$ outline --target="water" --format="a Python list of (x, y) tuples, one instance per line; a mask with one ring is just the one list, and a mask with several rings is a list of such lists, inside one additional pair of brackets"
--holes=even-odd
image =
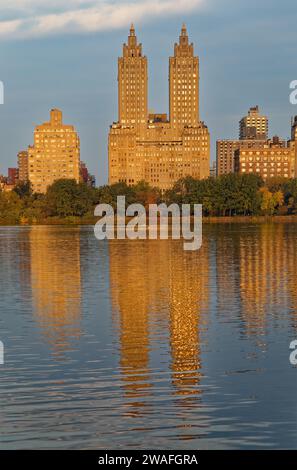
[(249, 225), (205, 225), (202, 250), (184, 253), (181, 241), (124, 241), (100, 242), (95, 239), (92, 227), (0, 227), (0, 273), (1, 285), (0, 308), (0, 338), (5, 344), (5, 365), (0, 367), (0, 449), (6, 449), (126, 449), (161, 448), (166, 449), (297, 448), (297, 414), (295, 394), (297, 383), (297, 369), (289, 363), (289, 343), (297, 337), (297, 243), (297, 224)]

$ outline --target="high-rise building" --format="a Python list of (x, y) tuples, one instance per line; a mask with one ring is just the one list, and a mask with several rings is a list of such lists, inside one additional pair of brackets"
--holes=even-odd
[(249, 108), (248, 115), (242, 118), (239, 123), (239, 140), (235, 139), (227, 140), (226, 139), (217, 141), (216, 152), (217, 176), (234, 172), (234, 159), (235, 151), (243, 148), (247, 149), (259, 146), (259, 142), (265, 143), (268, 138), (268, 119), (266, 116), (259, 114), (259, 106)]
[(137, 126), (146, 124), (148, 111), (147, 108), (147, 89), (148, 85), (147, 58), (142, 55), (142, 44), (138, 44), (133, 23), (128, 38), (128, 44), (123, 44), (123, 56), (118, 59), (118, 97), (119, 119), (119, 123), (125, 126)]
[(66, 125), (62, 123), (62, 112), (57, 109), (52, 109), (50, 113), (50, 121), (37, 126), (34, 133), (34, 145), (28, 147), (29, 179), (35, 192), (43, 193), (46, 192), (48, 186), (58, 179), (74, 179), (79, 183), (80, 173), (80, 144), (78, 135), (72, 125)]
[(197, 126), (199, 121), (199, 58), (194, 56), (194, 50), (193, 43), (189, 44), (187, 32), (185, 25), (183, 25), (179, 39), (179, 43), (174, 45), (174, 56), (169, 58), (169, 83), (170, 121), (173, 128), (183, 128), (187, 126)]
[(260, 175), (264, 180), (277, 176), (285, 178), (295, 178), (295, 149), (291, 142), (286, 143), (276, 136), (271, 140), (267, 140), (265, 143), (259, 142), (258, 146), (254, 146), (248, 149), (244, 148), (241, 148), (235, 151), (235, 164), (234, 168), (236, 173), (245, 174), (253, 173)]
[(209, 177), (210, 143), (209, 133), (205, 124), (199, 120), (199, 66), (198, 57), (194, 56), (193, 44), (189, 44), (186, 28), (183, 25), (178, 44), (174, 48), (174, 56), (169, 58), (169, 89), (170, 117), (163, 113), (148, 113), (147, 81), (148, 75), (147, 58), (142, 55), (142, 45), (137, 42), (133, 24), (128, 39), (128, 44), (123, 45), (123, 56), (118, 59), (118, 94), (119, 120), (111, 126), (109, 134), (109, 183), (124, 182), (132, 186), (143, 179), (153, 186), (165, 190), (171, 188), (178, 179), (189, 175), (199, 179)]
[(240, 121), (239, 126), (239, 139), (242, 140), (268, 140), (268, 120), (267, 116), (261, 115), (259, 111), (259, 106), (249, 108), (248, 115), (243, 117)]
[(18, 163), (19, 177), (19, 181), (23, 182), (27, 182), (28, 180), (28, 151), (20, 151), (18, 154)]

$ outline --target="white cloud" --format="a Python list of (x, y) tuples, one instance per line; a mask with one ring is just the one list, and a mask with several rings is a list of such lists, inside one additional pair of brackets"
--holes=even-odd
[(54, 0), (50, 2), (43, 0), (17, 0), (13, 2), (13, 7), (4, 0), (0, 0), (0, 11), (2, 17), (6, 16), (6, 20), (0, 21), (0, 38), (16, 38), (37, 37), (59, 33), (87, 32), (109, 30), (128, 26), (132, 22), (151, 20), (155, 18), (178, 14), (188, 13), (204, 5), (205, 0), (155, 0), (133, 1), (117, 0), (113, 1), (83, 0), (71, 0), (63, 1)]

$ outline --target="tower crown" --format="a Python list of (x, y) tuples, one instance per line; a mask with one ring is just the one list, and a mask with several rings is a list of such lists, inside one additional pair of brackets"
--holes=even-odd
[(134, 25), (135, 24), (131, 23), (130, 32), (130, 36), (135, 36), (135, 30)]
[(186, 26), (187, 25), (183, 24), (181, 30), (181, 34), (179, 38), (179, 44), (182, 45), (188, 45), (188, 36)]
[(133, 22), (131, 25), (129, 34), (128, 39), (128, 45), (124, 44), (123, 47), (123, 56), (126, 57), (141, 57), (142, 55), (142, 45), (137, 43), (137, 37), (135, 33), (135, 28)]
[(174, 54), (175, 56), (186, 57), (190, 57), (194, 55), (194, 52), (193, 43), (189, 44), (189, 40), (187, 31), (186, 26), (187, 25), (183, 24), (181, 30), (181, 32), (179, 38), (179, 44), (175, 43), (174, 48)]

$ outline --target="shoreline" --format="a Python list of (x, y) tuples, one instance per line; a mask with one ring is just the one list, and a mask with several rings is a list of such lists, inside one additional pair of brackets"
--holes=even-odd
[[(297, 223), (297, 215), (276, 215), (272, 216), (220, 216), (203, 217), (203, 224), (242, 224), (246, 223), (253, 224), (276, 223)], [(60, 219), (58, 218), (46, 219), (33, 223), (24, 223), (0, 222), (0, 227), (19, 226), (82, 226), (95, 225), (99, 219), (94, 217), (86, 218), (71, 217), (71, 218)], [(126, 217), (126, 221), (130, 221), (134, 217)], [(191, 217), (192, 221), (193, 217)]]

